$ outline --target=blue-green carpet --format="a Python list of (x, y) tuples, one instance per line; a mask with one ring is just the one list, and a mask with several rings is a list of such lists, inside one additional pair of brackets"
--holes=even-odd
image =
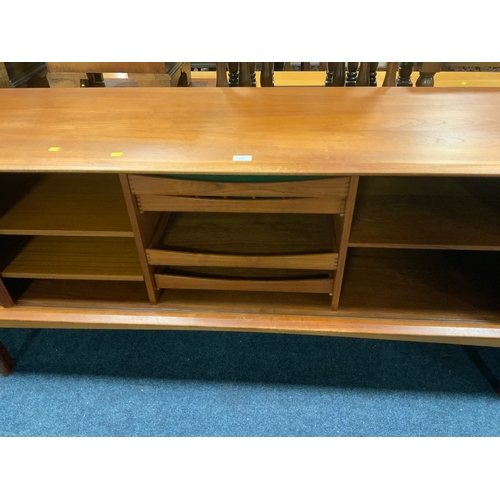
[(500, 375), (500, 348), (466, 348), (450, 345), (291, 335), (221, 332), (56, 330), (0, 329), (0, 339), (18, 361), (17, 370), (9, 377), (0, 377), (0, 436), (500, 436), (500, 399), (493, 388)]

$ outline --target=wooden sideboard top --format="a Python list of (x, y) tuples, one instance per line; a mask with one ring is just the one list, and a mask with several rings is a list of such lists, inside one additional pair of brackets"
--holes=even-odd
[[(0, 172), (89, 172), (247, 174), (337, 175), (342, 174), (381, 175), (385, 174), (418, 175), (500, 175), (500, 89), (412, 88), (167, 88), (51, 89), (0, 89)], [(234, 157), (251, 157), (251, 161), (235, 161)]]

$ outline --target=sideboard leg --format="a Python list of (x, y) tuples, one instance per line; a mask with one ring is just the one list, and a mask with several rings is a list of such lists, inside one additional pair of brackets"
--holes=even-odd
[(14, 359), (10, 355), (4, 345), (0, 342), (0, 373), (4, 376), (9, 376), (14, 370), (16, 364)]

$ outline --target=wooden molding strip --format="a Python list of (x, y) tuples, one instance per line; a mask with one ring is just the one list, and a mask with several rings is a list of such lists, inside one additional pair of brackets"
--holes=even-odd
[(145, 249), (149, 265), (192, 266), (223, 267), (254, 268), (294, 269), (315, 270), (335, 270), (338, 262), (338, 253), (325, 253), (297, 255), (232, 255), (197, 253), (167, 250), (149, 249)]
[(13, 307), (0, 310), (0, 326), (18, 328), (37, 327), (44, 328), (147, 329), (159, 329), (250, 331), (268, 333), (283, 333), (415, 341), (500, 347), (500, 323), (496, 322), (468, 322), (425, 320), (402, 320), (383, 318), (355, 318), (338, 315), (334, 316), (293, 315), (250, 313), (167, 311), (155, 310), (125, 310), (121, 308), (73, 308)]
[(159, 288), (188, 289), (221, 290), (249, 291), (272, 292), (289, 292), (312, 293), (330, 293), (332, 288), (332, 278), (320, 279), (293, 279), (273, 280), (255, 279), (257, 280), (241, 279), (229, 279), (190, 277), (162, 274), (155, 274), (156, 283)]
[(315, 214), (324, 214), (343, 213), (345, 201), (341, 198), (300, 198), (271, 200), (267, 199), (257, 199), (253, 200), (243, 199), (239, 200), (227, 199), (212, 199), (168, 196), (146, 195), (137, 195), (138, 206), (141, 211), (198, 212), (233, 212), (240, 213), (244, 212), (263, 213), (292, 213)]
[(225, 197), (236, 196), (266, 198), (295, 197), (326, 197), (330, 196), (344, 198), (348, 195), (349, 177), (340, 177), (306, 180), (279, 182), (232, 182), (179, 179), (160, 177), (153, 177), (137, 175), (129, 175), (129, 179), (131, 190), (136, 195), (200, 196), (207, 197)]

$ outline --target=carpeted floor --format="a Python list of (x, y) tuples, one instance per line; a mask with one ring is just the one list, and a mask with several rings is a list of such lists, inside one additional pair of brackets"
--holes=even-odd
[(0, 339), (18, 361), (16, 372), (8, 378), (0, 378), (0, 436), (500, 436), (500, 399), (493, 389), (500, 375), (500, 348), (469, 348), (447, 345), (288, 335), (223, 332), (43, 330), (1, 329)]

